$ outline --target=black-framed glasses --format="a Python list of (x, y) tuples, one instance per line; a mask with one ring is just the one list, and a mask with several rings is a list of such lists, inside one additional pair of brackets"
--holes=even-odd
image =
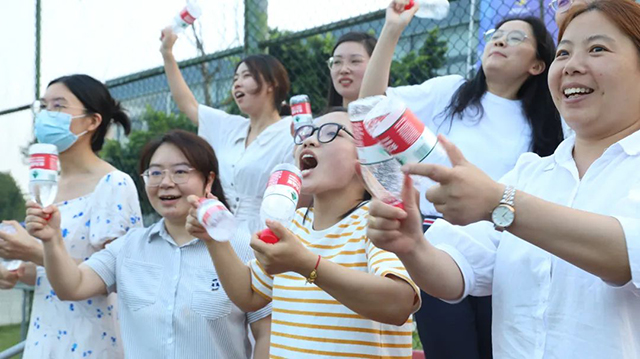
[[(505, 42), (510, 46), (516, 46), (520, 44), (525, 41), (528, 36), (523, 31), (519, 30), (512, 30), (506, 33), (506, 38)], [(484, 40), (486, 44), (491, 43), (489, 42), (500, 40), (505, 34), (505, 30), (496, 29), (492, 29), (485, 32), (484, 36)]]
[(49, 103), (44, 102), (39, 100), (37, 100), (32, 103), (31, 108), (32, 112), (36, 115), (45, 110), (49, 111), (55, 118), (57, 114), (62, 113), (66, 109), (74, 109), (83, 110), (85, 114), (90, 114), (91, 112), (84, 108), (78, 107), (68, 106), (58, 101), (53, 101)]
[(160, 185), (168, 173), (172, 182), (175, 184), (182, 184), (187, 183), (190, 177), (190, 173), (196, 169), (188, 167), (177, 167), (179, 168), (166, 169), (162, 170), (158, 169), (148, 169), (141, 174), (141, 178), (142, 177), (146, 186), (151, 187), (156, 187)]
[(312, 136), (317, 130), (317, 136), (318, 142), (323, 143), (328, 143), (332, 141), (337, 137), (340, 130), (342, 130), (353, 138), (355, 137), (342, 125), (337, 123), (325, 123), (318, 127), (311, 125), (305, 125), (298, 128), (295, 132), (294, 136), (294, 140), (295, 144), (300, 145), (308, 138)]
[(562, 13), (567, 11), (571, 6), (573, 4), (573, 0), (553, 0), (549, 5), (554, 11)]

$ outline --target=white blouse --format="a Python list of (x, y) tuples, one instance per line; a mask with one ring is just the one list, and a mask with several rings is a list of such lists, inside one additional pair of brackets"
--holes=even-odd
[(249, 119), (241, 116), (229, 114), (223, 111), (200, 105), (199, 110), (199, 123), (198, 134), (206, 140), (214, 148), (219, 164), (219, 174), (223, 189), (231, 210), (239, 221), (245, 223), (251, 234), (263, 229), (259, 219), (259, 213), (263, 195), (272, 169), (279, 163), (294, 163), (293, 151), (294, 143), (290, 132), (291, 118), (287, 117), (267, 127), (249, 146), (245, 147), (250, 124)]
[(492, 334), (495, 359), (510, 358), (617, 358), (640, 358), (640, 175), (640, 130), (612, 145), (590, 167), (580, 180), (572, 154), (575, 137), (566, 138), (551, 157), (541, 158), (528, 152), (521, 157), (514, 170), (505, 175), (500, 182), (513, 185), (520, 190), (548, 201), (572, 208), (614, 217), (620, 222), (625, 235), (632, 277), (630, 282), (621, 287), (615, 286), (507, 232), (496, 232), (488, 222), (480, 222), (464, 227), (454, 226), (440, 219), (425, 233), (425, 237), (438, 247), (451, 255), (462, 271), (465, 283), (465, 295), (493, 295), (493, 319)]
[[(60, 301), (46, 276), (44, 267), (38, 267), (30, 324), (23, 358), (123, 358), (122, 346), (118, 329), (115, 298), (101, 295), (82, 301)], [(66, 248), (72, 258), (85, 260), (104, 246), (107, 241), (123, 236), (131, 228), (142, 226), (138, 196), (134, 182), (127, 174), (116, 170), (104, 176), (91, 194), (57, 204), (61, 214), (61, 230)]]

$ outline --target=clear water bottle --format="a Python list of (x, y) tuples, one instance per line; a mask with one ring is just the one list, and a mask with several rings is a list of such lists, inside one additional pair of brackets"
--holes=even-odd
[(171, 26), (174, 33), (177, 34), (182, 33), (186, 28), (194, 23), (196, 19), (202, 15), (202, 11), (199, 5), (194, 1), (188, 1), (186, 6), (173, 18)]
[[(285, 224), (285, 228), (294, 216), (299, 198), (301, 186), (301, 172), (294, 164), (284, 163), (274, 167), (270, 176), (263, 198), (260, 210), (261, 223), (266, 223), (266, 220), (273, 220)], [(271, 230), (267, 228), (260, 233), (259, 238), (267, 243), (276, 243), (279, 239)]]
[(33, 200), (43, 207), (46, 207), (54, 203), (57, 194), (58, 184), (58, 176), (59, 162), (57, 149), (55, 145), (47, 144), (34, 144), (29, 147), (29, 162), (30, 166), (29, 173), (29, 191)]
[(403, 183), (403, 174), (401, 171), (401, 164), (395, 159), (369, 134), (364, 125), (364, 120), (367, 115), (378, 103), (386, 98), (385, 96), (371, 96), (349, 103), (348, 110), (353, 129), (362, 176), (364, 181), (372, 195), (386, 203), (396, 206), (401, 207), (401, 194)]
[[(0, 264), (8, 270), (10, 271), (14, 271), (18, 269), (22, 263), (22, 261), (20, 260), (16, 260), (4, 259), (0, 258)], [(6, 224), (0, 223), (0, 231), (10, 234), (14, 234), (17, 232), (16, 231), (13, 226)]]
[(200, 204), (197, 213), (197, 219), (205, 228), (210, 236), (215, 240), (221, 242), (230, 241), (236, 233), (236, 220), (232, 213), (225, 207), (223, 203), (216, 199), (201, 198), (199, 201)]
[(448, 1), (446, 0), (411, 0), (410, 3), (405, 6), (405, 10), (411, 9), (415, 4), (416, 1), (418, 2), (419, 8), (415, 15), (416, 17), (423, 18), (427, 18), (436, 20), (440, 20), (445, 18), (448, 14), (450, 5)]
[(313, 123), (313, 117), (311, 109), (310, 101), (308, 96), (304, 94), (293, 96), (290, 100), (291, 114), (293, 121), (295, 131), (300, 127), (304, 125), (308, 125)]

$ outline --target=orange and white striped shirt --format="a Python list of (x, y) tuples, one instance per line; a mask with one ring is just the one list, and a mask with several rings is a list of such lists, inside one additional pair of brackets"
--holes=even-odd
[[(331, 357), (354, 358), (411, 358), (413, 323), (411, 319), (402, 326), (385, 324), (368, 319), (350, 310), (314, 284), (307, 284), (301, 275), (291, 272), (270, 276), (264, 272), (257, 261), (253, 259), (250, 263), (252, 275), (252, 286), (255, 291), (272, 301), (271, 358), (322, 358)], [(403, 265), (394, 254), (375, 247), (366, 236), (367, 206), (363, 206), (327, 230), (318, 231), (312, 230), (313, 214), (311, 209), (303, 225), (304, 209), (298, 210), (291, 224), (291, 230), (312, 252), (320, 255), (325, 259), (352, 269), (380, 276), (394, 275), (407, 281), (419, 296), (419, 290), (410, 278)]]

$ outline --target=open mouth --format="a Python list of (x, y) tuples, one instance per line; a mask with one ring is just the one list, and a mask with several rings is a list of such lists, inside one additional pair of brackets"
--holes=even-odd
[(353, 80), (347, 78), (343, 78), (338, 81), (341, 85), (346, 86), (351, 85), (353, 82)]
[(565, 98), (569, 99), (584, 95), (590, 94), (594, 92), (594, 90), (589, 88), (583, 87), (570, 87), (572, 88), (567, 88), (563, 90), (563, 95), (564, 93)]
[(164, 196), (159, 196), (160, 200), (164, 202), (167, 201), (172, 201), (180, 199), (183, 196), (169, 195), (162, 195)]
[(306, 153), (301, 156), (300, 161), (300, 168), (303, 173), (307, 173), (313, 169), (317, 167), (318, 163), (316, 158), (311, 154), (310, 153)]
[(245, 96), (245, 93), (244, 93), (240, 91), (236, 91), (235, 93), (234, 91), (234, 97), (237, 99), (239, 99)]

